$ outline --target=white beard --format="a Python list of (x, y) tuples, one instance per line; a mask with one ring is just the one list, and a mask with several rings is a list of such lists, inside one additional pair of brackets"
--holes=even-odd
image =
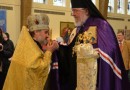
[(86, 15), (84, 15), (79, 19), (81, 20), (76, 20), (76, 17), (75, 20), (75, 25), (78, 26), (82, 26), (85, 22), (87, 19)]
[(75, 22), (75, 24), (78, 28), (78, 26), (82, 26), (82, 23), (80, 22)]

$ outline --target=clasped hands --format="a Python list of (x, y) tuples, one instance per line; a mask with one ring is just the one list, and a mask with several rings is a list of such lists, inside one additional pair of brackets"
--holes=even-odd
[(58, 42), (54, 40), (49, 39), (46, 47), (46, 50), (53, 52), (59, 48)]

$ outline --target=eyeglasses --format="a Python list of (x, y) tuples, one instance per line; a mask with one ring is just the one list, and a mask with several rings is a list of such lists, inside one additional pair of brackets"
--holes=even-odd
[(8, 37), (4, 37), (2, 38), (6, 38)]
[(76, 13), (86, 10), (82, 8), (83, 9), (72, 9), (72, 11), (70, 12), (75, 13)]

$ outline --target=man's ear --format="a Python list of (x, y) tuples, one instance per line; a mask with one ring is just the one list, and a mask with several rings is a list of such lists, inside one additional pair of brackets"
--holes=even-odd
[(89, 15), (89, 11), (86, 7), (85, 9), (87, 17)]

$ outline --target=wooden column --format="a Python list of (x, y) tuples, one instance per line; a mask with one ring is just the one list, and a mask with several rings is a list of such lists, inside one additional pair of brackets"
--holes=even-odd
[(107, 13), (108, 5), (109, 0), (99, 0), (99, 10), (106, 20), (107, 17)]
[(31, 14), (32, 2), (32, 0), (21, 0), (21, 27), (24, 25), (26, 25), (26, 20), (29, 14), (30, 15)]

